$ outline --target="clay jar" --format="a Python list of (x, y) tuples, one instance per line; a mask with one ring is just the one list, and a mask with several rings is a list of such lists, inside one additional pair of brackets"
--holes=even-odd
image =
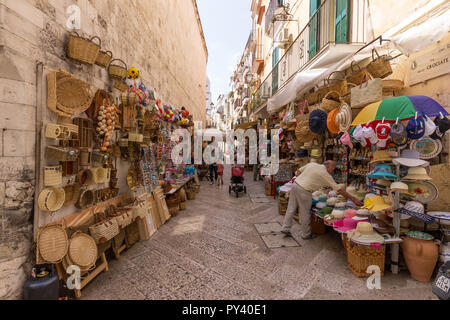
[(431, 240), (425, 240), (409, 237), (404, 237), (401, 245), (404, 257), (412, 278), (421, 282), (429, 282), (432, 275), (438, 259), (438, 247), (437, 243)]

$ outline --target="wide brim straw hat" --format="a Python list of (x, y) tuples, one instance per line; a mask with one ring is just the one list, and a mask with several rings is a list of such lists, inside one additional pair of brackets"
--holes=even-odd
[(327, 120), (327, 127), (329, 131), (333, 134), (337, 134), (340, 132), (340, 128), (336, 118), (339, 112), (339, 109), (335, 108), (337, 109), (333, 109), (328, 115)]
[(318, 136), (312, 132), (309, 127), (309, 121), (307, 120), (301, 120), (297, 122), (297, 125), (295, 131), (295, 135), (298, 141), (303, 143), (308, 142), (313, 140), (313, 139)]
[(80, 195), (80, 189), (81, 187), (79, 183), (75, 183), (73, 184), (64, 186), (65, 196), (64, 206), (70, 206), (75, 205), (76, 201), (77, 202)]
[(388, 151), (384, 150), (374, 151), (373, 159), (369, 162), (372, 164), (372, 163), (381, 162), (390, 162), (393, 160)]
[(380, 234), (376, 233), (372, 226), (369, 222), (360, 222), (355, 230), (352, 230), (347, 233), (348, 238), (358, 243), (370, 244), (373, 243), (384, 243), (384, 239)]
[(62, 208), (64, 204), (65, 200), (65, 192), (63, 188), (45, 188), (39, 195), (38, 200), (38, 204), (39, 208), (43, 211), (55, 212)]
[(340, 108), (340, 110), (336, 117), (336, 120), (339, 126), (340, 132), (347, 132), (349, 129), (351, 125), (352, 121), (352, 112), (350, 107), (347, 103), (343, 103)]
[(423, 167), (412, 167), (408, 169), (408, 174), (402, 179), (407, 180), (423, 180), (425, 181), (432, 180), (432, 179), (428, 174), (425, 168)]

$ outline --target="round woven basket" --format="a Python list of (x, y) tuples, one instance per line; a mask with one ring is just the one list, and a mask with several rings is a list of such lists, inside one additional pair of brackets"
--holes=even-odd
[(65, 196), (64, 206), (69, 206), (76, 205), (74, 204), (78, 201), (80, 194), (80, 187), (81, 187), (79, 183), (75, 183), (73, 184), (64, 186)]
[(91, 268), (95, 264), (98, 255), (98, 251), (96, 243), (94, 239), (90, 236), (84, 233), (80, 232), (76, 232), (71, 238), (69, 243), (68, 254), (71, 260), (74, 264), (79, 266), (83, 268)]
[(94, 172), (90, 169), (86, 169), (81, 171), (80, 171), (78, 175), (78, 181), (81, 186), (86, 186), (91, 185), (95, 183), (94, 176)]
[(66, 255), (68, 251), (68, 238), (67, 234), (65, 230), (62, 226), (56, 225), (50, 225), (43, 228), (39, 231), (37, 243), (39, 252), (43, 259), (48, 262), (55, 264), (60, 262)]
[(99, 51), (98, 55), (95, 62), (96, 65), (106, 68), (108, 66), (112, 59), (112, 52), (110, 51)]
[(309, 125), (309, 121), (307, 120), (300, 120), (302, 121), (298, 121), (297, 126), (295, 131), (295, 135), (297, 139), (298, 142), (301, 143), (312, 141), (318, 135), (316, 135), (310, 130)]
[(86, 208), (94, 204), (95, 195), (93, 191), (91, 190), (86, 190), (82, 191), (80, 196), (78, 200), (75, 205), (77, 208), (82, 209)]
[[(126, 64), (123, 60), (119, 59), (115, 59), (111, 61), (108, 68), (110, 77), (114, 79), (122, 80), (123, 79), (127, 76), (128, 69)], [(120, 62), (124, 65), (123, 66), (115, 64), (112, 63), (116, 61)]]
[(54, 212), (59, 210), (64, 205), (65, 199), (65, 192), (63, 188), (46, 188), (39, 194), (38, 201), (38, 205), (41, 210), (44, 211)]

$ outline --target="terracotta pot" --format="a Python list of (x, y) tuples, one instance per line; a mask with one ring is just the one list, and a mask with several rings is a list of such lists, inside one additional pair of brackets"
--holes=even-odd
[(401, 245), (404, 257), (409, 270), (413, 279), (422, 282), (429, 282), (432, 275), (438, 259), (438, 247), (437, 243), (431, 240), (425, 240), (409, 237), (405, 237)]

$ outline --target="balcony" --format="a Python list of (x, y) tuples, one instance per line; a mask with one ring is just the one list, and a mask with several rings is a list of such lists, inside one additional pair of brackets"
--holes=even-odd
[(273, 96), (289, 82), (298, 72), (307, 68), (322, 67), (326, 67), (336, 62), (336, 59), (343, 55), (354, 52), (365, 44), (367, 40), (365, 35), (366, 23), (366, 0), (324, 0), (312, 16), (309, 21), (269, 74), (261, 84), (253, 97), (252, 109), (256, 109), (265, 103), (267, 99)]
[(271, 26), (273, 23), (273, 18), (276, 13), (277, 9), (285, 7), (284, 2), (286, 1), (282, 0), (271, 0), (265, 16), (265, 32), (269, 35), (271, 30)]

